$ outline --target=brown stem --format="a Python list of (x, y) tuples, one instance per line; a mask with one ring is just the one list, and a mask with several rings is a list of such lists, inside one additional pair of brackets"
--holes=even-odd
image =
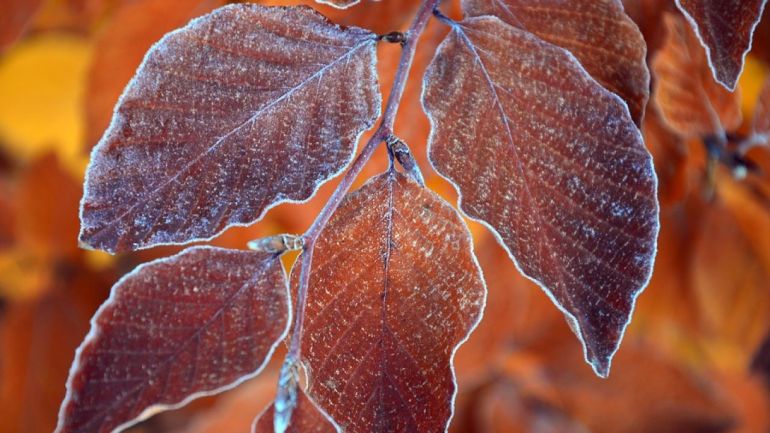
[(304, 236), (304, 245), (303, 252), (300, 258), (300, 271), (295, 312), (295, 321), (287, 357), (298, 361), (301, 351), (301, 337), (304, 319), (304, 311), (315, 243), (326, 225), (355, 180), (380, 144), (393, 133), (393, 127), (395, 119), (404, 91), (415, 53), (418, 39), (437, 5), (440, 0), (423, 0), (421, 5), (410, 27), (407, 32), (396, 74), (379, 127), (363, 148), (343, 177), (328, 201)]

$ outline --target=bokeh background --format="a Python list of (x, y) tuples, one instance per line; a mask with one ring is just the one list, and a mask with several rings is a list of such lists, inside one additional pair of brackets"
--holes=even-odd
[[(770, 432), (770, 150), (760, 147), (748, 155), (757, 166), (746, 179), (736, 180), (728, 167), (718, 166), (714, 181), (706, 176), (706, 156), (702, 140), (684, 140), (662, 125), (652, 100), (643, 128), (661, 180), (662, 224), (655, 274), (641, 298), (608, 380), (598, 379), (583, 360), (581, 347), (556, 308), (540, 290), (521, 276), (490, 234), (478, 224), (470, 223), (490, 293), (484, 320), (455, 359), (460, 390), (451, 432), (520, 432), (667, 433)], [(87, 333), (91, 314), (107, 297), (112, 284), (140, 263), (180, 250), (168, 247), (115, 256), (77, 248), (78, 206), (89, 152), (108, 124), (114, 103), (151, 44), (167, 32), (220, 5), (225, 0), (0, 0), (0, 433), (52, 432), (75, 348)], [(198, 400), (182, 409), (160, 414), (130, 429), (134, 432), (244, 432), (274, 395), (278, 354), (266, 373), (223, 395)], [(396, 133), (412, 146), (430, 186), (454, 203), (455, 190), (431, 171), (424, 155), (429, 126), (419, 103), (421, 77), (446, 29), (434, 21), (424, 34), (396, 125)], [(248, 240), (268, 234), (304, 232), (337, 182), (325, 185), (309, 203), (278, 206), (253, 227), (231, 229), (213, 243), (243, 249)], [(358, 25), (382, 33), (406, 28), (417, 5), (417, 0), (366, 0), (345, 12), (314, 4), (335, 22)], [(739, 87), (742, 110), (748, 120), (770, 69), (770, 12), (766, 11)], [(663, 41), (662, 11), (675, 10), (668, 0), (625, 0), (627, 10), (646, 35), (652, 57)], [(390, 88), (400, 47), (383, 44), (379, 52), (382, 90)], [(360, 177), (359, 183), (387, 167), (383, 149)], [(457, 4), (447, 0), (443, 10), (457, 15)]]

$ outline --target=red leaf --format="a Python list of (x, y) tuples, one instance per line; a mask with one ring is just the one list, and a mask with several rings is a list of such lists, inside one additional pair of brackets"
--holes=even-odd
[(375, 56), (376, 35), (358, 28), (340, 28), (306, 7), (270, 8), (253, 5), (233, 5), (222, 8), (165, 37), (153, 47), (118, 103), (112, 124), (95, 149), (88, 172), (81, 216), (81, 243), (111, 252), (211, 238), (229, 226), (250, 224), (276, 203), (309, 199), (321, 183), (340, 171), (351, 159), (358, 136), (373, 123), (379, 114), (380, 98), (376, 79)]
[(91, 331), (77, 352), (67, 385), (68, 393), (61, 410), (57, 432), (108, 432), (128, 426), (161, 410), (181, 405), (196, 397), (223, 391), (258, 373), (287, 332), (289, 312), (286, 280), (279, 257), (271, 254), (195, 246), (175, 256), (144, 264), (126, 276), (113, 287), (111, 296), (93, 318)]
[(509, 24), (532, 33), (542, 39), (570, 51), (593, 78), (626, 101), (636, 123), (641, 124), (649, 94), (649, 73), (646, 63), (646, 44), (640, 31), (624, 11), (622, 3), (618, 0), (593, 1), (575, 0), (464, 0), (464, 8), (470, 16), (494, 15)]
[(429, 153), (436, 170), (455, 184), (462, 195), (461, 208), (471, 217), (489, 224), (524, 273), (539, 283), (568, 318), (584, 344), (586, 357), (599, 375), (606, 376), (633, 309), (635, 298), (646, 285), (652, 269), (658, 226), (655, 176), (650, 157), (624, 103), (591, 79), (569, 53), (492, 17), (482, 17), (451, 24), (453, 30), (442, 45), (427, 75), (424, 103), (433, 125)]
[(735, 89), (739, 77), (743, 68), (745, 57), (751, 48), (754, 31), (761, 17), (767, 0), (676, 0), (676, 4), (688, 19), (698, 35), (708, 57), (708, 61), (714, 76), (718, 82), (731, 91)]
[(346, 9), (355, 5), (361, 1), (359, 0), (315, 0), (319, 3), (329, 5), (339, 9)]
[[(291, 420), (284, 433), (334, 433), (339, 431), (330, 418), (320, 409), (315, 404), (301, 389), (297, 389), (297, 403), (292, 413)], [(274, 413), (274, 407), (272, 403), (255, 421), (252, 427), (252, 433), (274, 433), (273, 417)]]
[(706, 65), (706, 60), (695, 36), (680, 17), (667, 13), (663, 16), (667, 35), (663, 46), (656, 54), (652, 62), (652, 69), (656, 79), (654, 91), (654, 99), (663, 119), (672, 130), (685, 137), (703, 137), (723, 134), (725, 130), (733, 130), (741, 124), (741, 114), (738, 95), (730, 92), (715, 82)]
[(752, 125), (752, 132), (760, 137), (757, 139), (764, 139), (764, 145), (770, 145), (770, 77), (769, 75), (765, 82), (762, 90), (758, 98), (755, 108)]
[(375, 178), (345, 199), (322, 234), (315, 248), (316, 262), (308, 286), (307, 321), (302, 337), (303, 360), (308, 373), (309, 393), (346, 432), (444, 432), (452, 414), (455, 389), (454, 373), (451, 363), (456, 347), (465, 340), (480, 318), (485, 295), (481, 273), (472, 251), (471, 239), (465, 225), (455, 210), (437, 196), (399, 173), (389, 172)]
[(186, 23), (192, 18), (207, 12), (225, 3), (221, 0), (141, 0), (129, 2), (122, 2), (109, 22), (105, 23), (103, 31), (96, 38), (93, 59), (90, 66), (85, 101), (85, 113), (87, 117), (86, 143), (88, 150), (95, 145), (110, 122), (114, 107), (125, 85), (130, 79), (141, 63), (147, 50), (166, 33)]

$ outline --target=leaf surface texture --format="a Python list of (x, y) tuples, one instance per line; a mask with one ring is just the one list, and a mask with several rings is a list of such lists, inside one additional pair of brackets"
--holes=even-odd
[(532, 33), (545, 41), (564, 48), (573, 54), (594, 79), (626, 101), (635, 121), (640, 125), (649, 96), (649, 73), (646, 63), (646, 44), (639, 29), (624, 11), (622, 3), (618, 0), (586, 1), (582, 0), (463, 0), (463, 8), (469, 16), (494, 15), (510, 25)]
[[(297, 404), (293, 410), (290, 423), (284, 433), (334, 433), (339, 432), (337, 428), (329, 418), (315, 404), (301, 389), (297, 389)], [(255, 421), (252, 429), (252, 433), (274, 433), (274, 426), (273, 422), (274, 410), (274, 406), (272, 403)]]
[(259, 372), (287, 331), (289, 314), (287, 281), (279, 258), (272, 254), (207, 247), (193, 247), (177, 255), (145, 264), (126, 276), (113, 287), (111, 296), (94, 317), (91, 330), (78, 351), (68, 380), (67, 397), (62, 406), (57, 432), (108, 432), (128, 426), (161, 410), (178, 406), (195, 397), (224, 390)]
[(150, 51), (120, 99), (111, 125), (92, 154), (81, 212), (81, 242), (87, 246), (113, 252), (211, 238), (229, 226), (250, 224), (278, 202), (307, 200), (323, 182), (342, 170), (352, 157), (358, 136), (378, 117), (380, 104), (375, 65), (376, 35), (363, 29), (338, 27), (307, 7), (273, 8), (243, 4), (223, 7), (162, 38)]
[(658, 228), (656, 182), (651, 159), (623, 101), (591, 79), (568, 52), (493, 17), (479, 17), (452, 24), (452, 31), (440, 47), (427, 75), (423, 103), (433, 125), (428, 154), (436, 170), (455, 184), (461, 194), (461, 207), (467, 215), (489, 225), (526, 275), (539, 282), (566, 316), (584, 344), (586, 357), (599, 375), (606, 376), (639, 292), (646, 286), (651, 273)]
[(686, 16), (697, 33), (706, 52), (714, 77), (727, 89), (734, 90), (744, 65), (745, 57), (751, 47), (754, 30), (759, 22), (767, 0), (676, 0), (676, 4), (682, 12)]
[(347, 196), (319, 238), (314, 254), (314, 267), (309, 281), (306, 325), (302, 336), (303, 360), (309, 379), (308, 392), (346, 433), (444, 432), (452, 413), (456, 386), (451, 362), (456, 348), (468, 335), (480, 318), (486, 292), (480, 269), (473, 255), (470, 235), (460, 216), (450, 205), (402, 174), (392, 171), (373, 179), (358, 191)]

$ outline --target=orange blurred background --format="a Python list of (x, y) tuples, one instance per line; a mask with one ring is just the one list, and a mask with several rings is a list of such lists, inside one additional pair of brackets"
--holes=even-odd
[[(752, 155), (762, 170), (740, 181), (720, 168), (713, 192), (706, 193), (704, 146), (698, 140), (682, 141), (663, 126), (650, 105), (643, 129), (661, 180), (662, 224), (654, 279), (641, 298), (608, 380), (598, 379), (584, 361), (580, 344), (544, 293), (522, 277), (485, 228), (469, 221), (490, 292), (485, 318), (455, 359), (460, 389), (451, 432), (528, 432), (665, 433), (770, 432), (770, 150), (760, 149)], [(109, 123), (113, 105), (151, 44), (167, 32), (220, 5), (225, 0), (0, 0), (0, 433), (52, 432), (74, 351), (89, 328), (89, 319), (116, 280), (140, 263), (178, 251), (180, 247), (165, 247), (115, 256), (77, 248), (78, 206), (89, 152)], [(274, 395), (278, 355), (267, 372), (222, 396), (200, 399), (179, 410), (160, 414), (130, 429), (135, 432), (244, 432)], [(421, 77), (446, 29), (434, 21), (424, 32), (396, 125), (396, 133), (412, 146), (430, 187), (455, 204), (455, 191), (432, 171), (424, 155), (429, 126), (420, 104)], [(248, 240), (268, 234), (304, 232), (336, 184), (334, 179), (306, 204), (279, 205), (253, 227), (231, 229), (213, 243), (243, 249)], [(366, 0), (345, 12), (312, 4), (335, 22), (360, 26), (382, 33), (406, 28), (419, 1), (415, 0)], [(748, 119), (770, 68), (770, 14), (767, 10), (740, 85), (742, 108)], [(626, 0), (626, 8), (648, 37), (651, 56), (661, 43), (660, 11), (673, 8), (667, 0)], [(398, 45), (382, 44), (379, 55), (383, 93), (390, 87), (399, 53)], [(387, 167), (382, 148), (360, 178), (359, 183)], [(458, 15), (458, 5), (448, 1), (443, 10)]]

